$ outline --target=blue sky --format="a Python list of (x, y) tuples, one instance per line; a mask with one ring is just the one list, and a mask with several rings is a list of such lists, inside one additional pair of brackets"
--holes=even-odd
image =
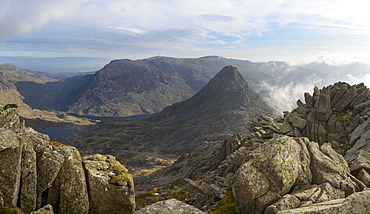
[(322, 52), (339, 53), (343, 56), (363, 58), (370, 58), (370, 1), (360, 0), (259, 0), (205, 0), (199, 1), (181, 0), (35, 0), (0, 0), (0, 56), (65, 57), (103, 57), (109, 59), (125, 58), (138, 59), (159, 55), (177, 57), (198, 57), (208, 55), (219, 55), (224, 57), (260, 61), (280, 60), (292, 63), (304, 62), (309, 59), (313, 59)]

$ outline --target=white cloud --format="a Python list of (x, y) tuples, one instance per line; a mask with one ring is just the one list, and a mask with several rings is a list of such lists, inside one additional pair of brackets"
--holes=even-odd
[(1, 0), (0, 27), (0, 40), (1, 40), (7, 37), (19, 34), (27, 33), (53, 21), (58, 21), (70, 18), (78, 11), (80, 4), (85, 2), (88, 0), (62, 0), (64, 1), (56, 0), (11, 0), (13, 1)]
[[(350, 1), (338, 0), (321, 1), (317, 0), (308, 1), (298, 0), (205, 0), (199, 1), (179, 0), (173, 1), (165, 0), (25, 0), (0, 0), (0, 41), (19, 40), (16, 35), (27, 34), (27, 38), (21, 37), (24, 43), (36, 41), (43, 45), (42, 39), (47, 31), (49, 42), (52, 37), (55, 43), (61, 40), (68, 40), (73, 43), (65, 45), (66, 50), (82, 40), (101, 42), (101, 46), (111, 43), (129, 45), (132, 49), (136, 46), (162, 47), (169, 48), (169, 44), (174, 44), (172, 53), (178, 53), (178, 45), (190, 50), (195, 46), (209, 50), (207, 46), (213, 44), (211, 52), (215, 52), (217, 48), (214, 44), (219, 44), (220, 53), (230, 44), (257, 52), (249, 48), (254, 42), (247, 37), (255, 36), (259, 37), (268, 36), (275, 36), (269, 44), (265, 43), (263, 45), (275, 45), (275, 52), (280, 51), (276, 45), (280, 44), (280, 37), (289, 36), (289, 29), (300, 29), (302, 33), (315, 33), (319, 35), (348, 37), (345, 41), (355, 42), (352, 36), (357, 35), (357, 43), (370, 44), (370, 15), (367, 11), (370, 6), (370, 2), (357, 0)], [(55, 33), (51, 28), (68, 26), (72, 29), (82, 28), (87, 32), (94, 32), (93, 36), (78, 30), (67, 32), (76, 38), (74, 44), (70, 35), (67, 39), (64, 33)], [(98, 44), (91, 46), (84, 48), (99, 51)], [(311, 45), (302, 43), (298, 44), (304, 48)], [(299, 34), (295, 39), (292, 35), (292, 40), (301, 39)], [(18, 47), (22, 49), (22, 44), (18, 42)], [(35, 41), (28, 41), (32, 36)], [(284, 31), (284, 36), (278, 33)], [(35, 49), (37, 44), (31, 44)], [(166, 34), (176, 32), (172, 35), (166, 35)], [(122, 49), (127, 46), (116, 47)], [(164, 39), (170, 39), (169, 43)], [(288, 38), (285, 42), (291, 42)], [(354, 44), (355, 48), (360, 44)], [(283, 55), (277, 52), (277, 56)], [(311, 44), (316, 40), (312, 39)], [(297, 47), (294, 51), (299, 51)]]

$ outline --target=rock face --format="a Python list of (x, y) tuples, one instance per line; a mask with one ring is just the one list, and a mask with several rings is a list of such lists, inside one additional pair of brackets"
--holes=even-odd
[(198, 209), (183, 202), (179, 201), (175, 199), (169, 199), (167, 200), (158, 202), (154, 204), (148, 206), (134, 213), (137, 214), (174, 214), (172, 213), (181, 214), (190, 214), (188, 213), (195, 214), (202, 214), (206, 213)]
[[(106, 184), (107, 190), (99, 192), (88, 191), (94, 188), (93, 184), (86, 181), (89, 176), (85, 176), (85, 171), (89, 170), (83, 167), (82, 159), (78, 150), (74, 147), (56, 142), (50, 142), (49, 137), (24, 126), (24, 122), (20, 120), (16, 108), (8, 108), (1, 111), (0, 124), (0, 198), (1, 206), (14, 207), (18, 207), (28, 213), (48, 205), (35, 213), (89, 213), (89, 209), (96, 207), (92, 199), (99, 197), (109, 200), (111, 196), (113, 198), (110, 203), (105, 205), (103, 210), (95, 210), (91, 213), (113, 213), (117, 206), (122, 204), (122, 201), (116, 201), (116, 197), (126, 202), (126, 213), (133, 213), (135, 208), (132, 176), (125, 172), (114, 169), (125, 168), (112, 158), (115, 168), (100, 169), (113, 178), (107, 181), (117, 180)], [(125, 174), (125, 179), (121, 178)]]
[(133, 180), (132, 176), (128, 174), (128, 170), (123, 166), (112, 156), (107, 155), (107, 156), (96, 154), (97, 155), (85, 156), (83, 158), (83, 163), (89, 185), (88, 191), (90, 194), (90, 213), (104, 213), (108, 212), (113, 214), (126, 213), (133, 213), (135, 210), (135, 197)]

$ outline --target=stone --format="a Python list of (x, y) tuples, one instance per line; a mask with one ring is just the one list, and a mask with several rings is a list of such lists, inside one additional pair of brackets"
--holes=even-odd
[(301, 202), (296, 196), (289, 194), (287, 194), (285, 195), (279, 199), (279, 200), (268, 207), (266, 209), (263, 214), (276, 213), (277, 211), (291, 209), (299, 207)]
[(38, 159), (37, 170), (37, 205), (36, 207), (37, 209), (46, 204), (47, 200), (47, 196), (49, 189), (52, 185), (59, 173), (65, 161), (65, 157), (56, 150), (50, 144), (42, 153), (41, 157)]
[(89, 201), (86, 182), (84, 170), (82, 166), (82, 160), (80, 155), (77, 149), (71, 146), (66, 146), (62, 145), (60, 146), (54, 146), (54, 149), (59, 153), (63, 155), (64, 159), (64, 163), (62, 166), (58, 175), (52, 184), (48, 191), (47, 199), (47, 203), (52, 205), (55, 212), (62, 214), (87, 214), (89, 210)]
[(253, 213), (262, 213), (270, 204), (279, 199), (281, 195), (288, 193), (294, 185), (301, 185), (311, 183), (312, 176), (309, 167), (310, 163), (308, 151), (304, 143), (307, 139), (296, 140), (286, 136), (276, 136), (265, 145), (261, 146), (256, 149), (246, 157), (247, 162), (242, 165), (236, 173), (232, 189), (236, 200), (238, 204), (240, 213), (246, 213), (253, 210)]
[(291, 114), (288, 116), (288, 120), (293, 126), (298, 128), (302, 130), (303, 129), (305, 128), (307, 121), (304, 119), (296, 115)]
[(49, 204), (45, 205), (45, 206), (41, 208), (36, 211), (31, 212), (30, 214), (54, 214), (53, 209), (53, 207)]
[(313, 107), (313, 103), (314, 105), (313, 101), (313, 97), (307, 92), (305, 94), (304, 92), (305, 102), (308, 107)]
[(358, 93), (355, 87), (351, 86), (353, 87), (349, 87), (349, 89), (344, 93), (342, 97), (340, 97), (338, 101), (337, 101), (333, 107), (333, 110), (336, 111), (341, 111), (345, 110), (345, 109), (353, 100), (358, 94)]
[(88, 186), (90, 205), (89, 213), (101, 214), (108, 213), (114, 214), (125, 213), (129, 214), (135, 212), (135, 200), (134, 185), (132, 176), (128, 174), (128, 170), (116, 160), (113, 156), (96, 154), (96, 155), (83, 156), (83, 165), (85, 170)]
[(331, 200), (326, 202), (313, 204), (309, 206), (301, 207), (289, 210), (278, 211), (278, 214), (302, 214), (306, 213), (315, 214), (325, 214), (329, 213), (344, 214), (352, 213), (361, 214), (365, 214), (370, 213), (370, 205), (369, 207), (370, 199), (370, 191), (365, 191), (361, 192), (357, 192), (346, 198), (342, 199)]
[(354, 99), (353, 100), (350, 104), (351, 107), (354, 107), (362, 103), (368, 98), (369, 98), (370, 94), (369, 88), (368, 90), (367, 88), (365, 89), (361, 92), (359, 91), (360, 94)]
[(361, 169), (358, 173), (357, 177), (366, 187), (370, 187), (370, 176), (368, 172), (364, 169)]
[(320, 191), (321, 189), (320, 197), (313, 201), (314, 203), (318, 203), (333, 200), (343, 198), (345, 197), (345, 191), (340, 189), (334, 188), (330, 183), (326, 182), (319, 185)]
[(366, 171), (370, 171), (370, 153), (366, 151), (362, 150), (361, 149), (358, 153), (357, 157), (352, 161), (351, 160), (350, 165), (349, 163), (351, 173), (355, 175), (362, 169), (365, 169)]
[(320, 148), (317, 143), (309, 142), (307, 146), (311, 157), (311, 168), (313, 175), (313, 184), (319, 184), (329, 182), (332, 186), (336, 188), (340, 188), (341, 182), (347, 178), (349, 173), (349, 168), (346, 162), (342, 156), (337, 153), (332, 149), (330, 144), (324, 143)]
[(321, 91), (320, 95), (318, 96), (318, 100), (316, 104), (315, 102), (315, 108), (316, 106), (317, 112), (316, 119), (320, 121), (326, 122), (332, 112), (331, 106), (330, 91), (330, 87), (324, 87)]
[(337, 86), (335, 87), (338, 87), (338, 90), (334, 90), (335, 92), (335, 94), (332, 94), (331, 97), (332, 98), (331, 102), (331, 106), (334, 111), (334, 106), (336, 105), (340, 98), (341, 99), (344, 95), (346, 93), (347, 93), (349, 86), (349, 84), (343, 83), (339, 83), (335, 85)]
[[(22, 156), (21, 179), (21, 185), (19, 198), (20, 202), (20, 208), (24, 211), (28, 213), (33, 211), (36, 209), (37, 181), (36, 153), (33, 149), (32, 144), (28, 143), (24, 143), (23, 146)], [(27, 141), (29, 139), (23, 139)]]
[(350, 135), (350, 137), (348, 143), (346, 143), (346, 146), (347, 150), (345, 156), (344, 156), (347, 162), (350, 163), (355, 159), (358, 157), (358, 153), (362, 150), (369, 152), (370, 152), (370, 145), (369, 141), (370, 137), (370, 119), (368, 119), (354, 130)]
[(0, 188), (0, 194), (3, 198), (5, 206), (16, 207), (18, 203), (18, 198), (20, 189), (21, 173), (22, 147), (21, 142), (14, 131), (7, 129), (0, 130), (0, 179), (1, 183)]
[(147, 206), (135, 212), (135, 214), (175, 214), (173, 213), (180, 214), (190, 214), (188, 213), (195, 214), (204, 214), (206, 213), (194, 207), (183, 202), (179, 201), (175, 199), (166, 199), (168, 200), (160, 201), (158, 202)]

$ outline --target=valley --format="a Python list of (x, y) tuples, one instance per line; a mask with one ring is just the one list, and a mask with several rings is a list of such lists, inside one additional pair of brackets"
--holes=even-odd
[[(331, 66), (314, 62), (306, 65), (292, 66), (284, 62), (265, 62), (259, 63), (213, 56), (183, 59), (165, 57), (156, 57), (140, 60), (114, 60), (96, 72), (56, 79), (48, 77), (39, 72), (19, 68), (9, 64), (0, 66), (0, 104), (15, 103), (11, 109), (2, 109), (1, 130), (7, 141), (13, 143), (12, 136), (20, 136), (20, 145), (3, 145), (17, 148), (24, 145), (26, 154), (37, 154), (34, 158), (37, 164), (49, 164), (54, 161), (54, 168), (62, 167), (60, 172), (53, 172), (56, 177), (51, 179), (53, 192), (43, 188), (34, 199), (48, 201), (58, 209), (64, 209), (52, 196), (58, 192), (63, 193), (63, 188), (57, 187), (63, 180), (64, 172), (76, 167), (85, 170), (87, 177), (103, 166), (110, 166), (99, 172), (107, 175), (110, 183), (105, 185), (113, 191), (113, 185), (117, 185), (128, 194), (124, 205), (113, 204), (106, 210), (122, 205), (132, 213), (135, 208), (144, 210), (147, 204), (155, 204), (170, 198), (179, 200), (210, 213), (220, 213), (224, 209), (230, 209), (230, 213), (284, 213), (297, 208), (305, 211), (309, 209), (327, 209), (319, 203), (336, 199), (342, 199), (345, 205), (349, 197), (357, 197), (359, 201), (366, 201), (370, 180), (365, 162), (370, 159), (367, 137), (370, 95), (369, 89), (362, 83), (352, 85), (345, 82), (327, 83), (340, 77), (363, 77), (370, 67), (356, 63), (349, 66)], [(86, 211), (86, 206), (95, 207), (94, 203), (85, 202), (87, 197), (96, 197), (90, 190), (83, 196), (83, 205), (70, 205)], [(14, 155), (22, 154), (22, 162), (27, 156), (22, 149), (15, 149)], [(31, 210), (44, 204), (36, 201), (33, 207), (22, 205), (24, 209)], [(0, 153), (8, 155), (9, 150), (0, 148)], [(77, 188), (85, 188), (83, 178)], [(21, 191), (18, 197), (30, 197)], [(77, 162), (68, 162), (73, 155)], [(35, 173), (45, 173), (34, 167)], [(133, 181), (136, 196), (133, 196)], [(103, 170), (113, 170), (110, 174)], [(289, 197), (293, 202), (284, 200)]]

